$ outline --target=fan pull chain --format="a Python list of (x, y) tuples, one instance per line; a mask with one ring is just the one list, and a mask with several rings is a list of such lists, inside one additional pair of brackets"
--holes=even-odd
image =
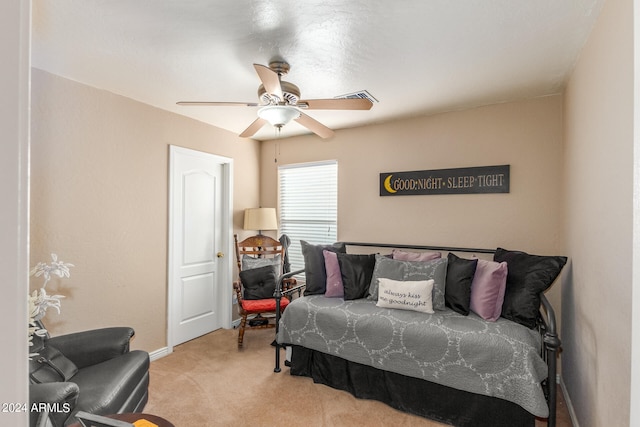
[[(278, 162), (279, 148), (279, 144), (276, 142), (274, 146), (274, 162), (276, 163)], [(282, 126), (275, 126), (275, 134), (277, 140), (280, 137), (281, 131)]]

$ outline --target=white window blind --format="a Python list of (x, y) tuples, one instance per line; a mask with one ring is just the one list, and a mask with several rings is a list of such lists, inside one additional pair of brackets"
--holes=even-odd
[(279, 167), (279, 200), (280, 232), (289, 236), (291, 243), (288, 251), (291, 270), (304, 269), (304, 262), (301, 250), (300, 239), (313, 244), (333, 244), (337, 239), (337, 161), (330, 162), (310, 163)]

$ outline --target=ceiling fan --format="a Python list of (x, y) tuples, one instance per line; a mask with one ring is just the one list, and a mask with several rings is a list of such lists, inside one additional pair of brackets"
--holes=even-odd
[(262, 83), (258, 89), (258, 97), (261, 103), (233, 102), (179, 101), (177, 105), (190, 106), (239, 106), (260, 107), (257, 113), (258, 118), (238, 136), (245, 137), (251, 137), (264, 125), (269, 123), (279, 130), (293, 119), (324, 139), (330, 137), (335, 133), (331, 129), (307, 115), (302, 110), (324, 109), (329, 110), (368, 110), (372, 107), (372, 103), (369, 99), (357, 98), (344, 98), (301, 100), (299, 88), (293, 84), (282, 80), (282, 76), (286, 75), (290, 69), (289, 64), (283, 61), (271, 61), (268, 67), (260, 64), (253, 64), (256, 71)]

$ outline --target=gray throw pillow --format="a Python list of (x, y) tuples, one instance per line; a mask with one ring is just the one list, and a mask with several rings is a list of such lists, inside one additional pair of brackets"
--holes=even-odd
[(281, 274), (281, 257), (279, 253), (275, 257), (265, 258), (258, 258), (247, 255), (243, 255), (242, 260), (242, 270), (244, 271), (258, 268), (266, 266), (272, 266), (275, 274), (276, 278), (279, 278)]
[(433, 294), (432, 301), (434, 310), (445, 310), (445, 292), (447, 265), (447, 258), (436, 259), (429, 261), (403, 261), (390, 259), (382, 255), (376, 255), (376, 261), (370, 286), (368, 299), (378, 301), (379, 278), (386, 278), (394, 280), (403, 281), (434, 280)]

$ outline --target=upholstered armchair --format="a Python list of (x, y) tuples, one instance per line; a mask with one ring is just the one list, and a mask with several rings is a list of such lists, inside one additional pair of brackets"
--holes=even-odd
[(30, 396), (31, 406), (40, 409), (31, 413), (30, 426), (43, 425), (62, 427), (77, 422), (74, 414), (80, 411), (101, 415), (129, 412), (141, 412), (148, 399), (149, 369), (149, 356), (147, 352), (136, 350), (130, 351), (130, 341), (134, 334), (133, 328), (124, 327), (113, 327), (75, 333), (54, 337), (36, 338), (30, 351), (39, 353), (30, 360)]

